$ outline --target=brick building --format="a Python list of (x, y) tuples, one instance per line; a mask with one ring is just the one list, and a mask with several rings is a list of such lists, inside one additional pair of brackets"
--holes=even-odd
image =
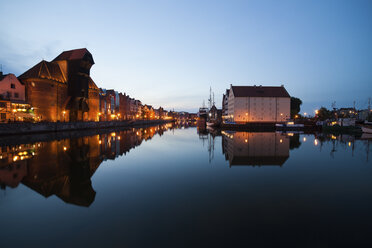
[(39, 63), (18, 77), (26, 88), (26, 99), (34, 108), (35, 114), (40, 120), (51, 121), (97, 121), (99, 117), (99, 89), (90, 76), (90, 69), (94, 63), (93, 57), (87, 49), (83, 48), (63, 52), (52, 61), (50, 62), (44, 60)]

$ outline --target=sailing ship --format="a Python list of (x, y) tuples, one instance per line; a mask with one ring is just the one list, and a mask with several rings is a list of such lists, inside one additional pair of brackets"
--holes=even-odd
[[(209, 104), (209, 111), (208, 113), (206, 125), (209, 127), (216, 127), (220, 126), (221, 122), (222, 111), (217, 109), (216, 105), (215, 107), (214, 92), (213, 94), (211, 87), (210, 89), (210, 95), (208, 100)], [(221, 113), (218, 112), (220, 111)]]

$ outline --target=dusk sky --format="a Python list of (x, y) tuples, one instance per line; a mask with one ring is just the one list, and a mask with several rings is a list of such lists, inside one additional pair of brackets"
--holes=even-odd
[(230, 85), (285, 85), (290, 95), (303, 99), (302, 112), (312, 113), (321, 106), (331, 107), (331, 102), (336, 101), (336, 107), (352, 107), (355, 100), (357, 108), (366, 108), (372, 93), (372, 1), (231, 1), (137, 1), (21, 1), (13, 0), (0, 2), (0, 61), (4, 72), (19, 75), (44, 59), (50, 61), (63, 51), (85, 47), (92, 53), (95, 63), (91, 70), (91, 76), (99, 87), (118, 90), (155, 107), (163, 106), (167, 109), (183, 110), (195, 112), (209, 96), (209, 86), (215, 93), (217, 107), (221, 107), (222, 95)]

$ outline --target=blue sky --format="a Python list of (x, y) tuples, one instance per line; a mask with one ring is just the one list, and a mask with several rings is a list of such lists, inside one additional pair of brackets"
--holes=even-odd
[(355, 100), (357, 108), (366, 108), (368, 100), (372, 95), (372, 1), (280, 1), (190, 1), (138, 1), (25, 1), (13, 0), (0, 2), (0, 62), (5, 73), (10, 72), (19, 75), (43, 59), (52, 60), (64, 50), (86, 47), (92, 53), (96, 63), (91, 70), (91, 76), (99, 87), (121, 91), (156, 107), (160, 105), (168, 109), (195, 111), (208, 98), (210, 85), (215, 93), (217, 107), (221, 106), (222, 93), (231, 85), (284, 85), (290, 94), (303, 100), (302, 112), (311, 113), (320, 106), (331, 107), (331, 102), (336, 101), (336, 107), (352, 106)]

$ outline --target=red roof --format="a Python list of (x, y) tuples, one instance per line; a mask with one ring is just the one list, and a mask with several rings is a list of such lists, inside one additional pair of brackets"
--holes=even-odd
[[(76, 49), (62, 52), (61, 54), (56, 57), (53, 61), (64, 60), (78, 60), (83, 59), (86, 55), (87, 54), (91, 56), (92, 56), (90, 52), (85, 48), (80, 48), (82, 49)], [(93, 61), (93, 58), (92, 59)]]
[(283, 86), (278, 87), (270, 86), (231, 86), (232, 88), (233, 93), (235, 97), (291, 97)]
[(65, 83), (66, 79), (63, 74), (58, 64), (56, 63), (48, 62), (43, 60), (39, 63), (18, 77), (19, 79), (36, 78), (43, 78), (52, 80)]

